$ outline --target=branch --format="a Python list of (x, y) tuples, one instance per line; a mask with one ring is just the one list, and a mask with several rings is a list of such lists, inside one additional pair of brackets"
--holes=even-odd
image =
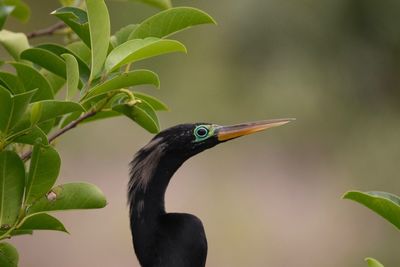
[(47, 36), (52, 35), (58, 30), (65, 28), (66, 26), (63, 22), (59, 22), (47, 28), (41, 29), (27, 34), (27, 38), (30, 39), (32, 39), (36, 37)]
[[(80, 123), (85, 120), (97, 114), (97, 110), (93, 110), (86, 113), (74, 121), (73, 121), (67, 125), (63, 128), (53, 133), (48, 139), (49, 143), (50, 143), (56, 139), (58, 137), (70, 130), (74, 128)], [(21, 160), (26, 161), (31, 158), (32, 152), (32, 150), (26, 152), (21, 156)]]

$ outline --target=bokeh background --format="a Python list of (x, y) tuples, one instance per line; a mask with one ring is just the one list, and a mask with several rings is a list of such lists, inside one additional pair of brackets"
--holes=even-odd
[[(167, 210), (192, 213), (201, 218), (205, 226), (209, 242), (208, 267), (270, 266), (279, 267), (310, 267), (365, 266), (364, 257), (371, 256), (381, 260), (386, 266), (400, 266), (399, 250), (400, 236), (395, 228), (362, 206), (340, 198), (349, 189), (390, 191), (399, 195), (400, 129), (400, 1), (344, 0), (263, 0), (178, 1), (174, 3), (202, 8), (217, 20), (219, 26), (202, 26), (176, 35), (189, 49), (188, 55), (174, 54), (140, 64), (158, 72), (162, 83), (160, 90), (144, 88), (145, 92), (158, 96), (170, 106), (171, 111), (160, 114), (163, 128), (184, 122), (204, 121), (225, 124), (272, 118), (296, 117), (297, 121), (276, 129), (221, 145), (190, 160), (180, 169), (171, 182), (166, 198)], [(11, 240), (20, 250), (21, 267), (139, 266), (132, 249), (126, 202), (126, 186), (128, 179), (128, 164), (135, 152), (149, 140), (152, 136), (127, 119), (118, 118), (78, 128), (59, 139), (57, 144), (63, 160), (60, 182), (85, 181), (97, 184), (107, 195), (109, 205), (101, 210), (58, 213), (72, 235), (53, 232), (41, 232)], [(137, 3), (108, 0), (113, 32), (126, 24), (138, 22), (157, 11), (153, 8)], [(11, 19), (6, 25), (8, 29), (27, 32), (49, 26), (57, 21), (49, 13), (59, 6), (55, 0), (28, 0), (33, 12), (30, 24), (21, 24)], [(44, 42), (52, 39), (39, 39), (35, 42)]]

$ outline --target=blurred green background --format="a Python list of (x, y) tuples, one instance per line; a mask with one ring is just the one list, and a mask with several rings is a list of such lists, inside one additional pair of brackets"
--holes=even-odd
[[(400, 240), (399, 232), (385, 221), (368, 210), (350, 201), (341, 200), (341, 195), (348, 189), (389, 191), (399, 195), (400, 129), (400, 1), (344, 0), (267, 0), (177, 1), (173, 4), (198, 7), (210, 13), (218, 22), (218, 26), (202, 26), (180, 34), (176, 37), (188, 46), (189, 53), (169, 55), (156, 60), (149, 60), (139, 64), (160, 73), (161, 90), (143, 88), (145, 92), (158, 96), (170, 106), (171, 111), (160, 115), (163, 129), (178, 123), (202, 121), (224, 124), (273, 118), (296, 117), (297, 121), (276, 129), (221, 145), (190, 160), (180, 169), (171, 182), (166, 198), (167, 210), (192, 213), (201, 218), (205, 226), (209, 243), (208, 266), (239, 266), (310, 267), (365, 266), (364, 257), (371, 256), (381, 260), (387, 266), (400, 266), (398, 251)], [(128, 164), (135, 152), (153, 137), (124, 117), (80, 127), (59, 139), (57, 143), (63, 160), (60, 182), (87, 181), (97, 184), (108, 196), (108, 206), (102, 210), (58, 214), (72, 235), (41, 231), (32, 236), (18, 237), (11, 241), (20, 249), (22, 267), (55, 266), (59, 267), (88, 266), (109, 267), (139, 266), (132, 249), (126, 202), (126, 186), (128, 179)], [(139, 22), (157, 10), (138, 3), (108, 0), (113, 32), (126, 24)], [(53, 0), (30, 1), (33, 19), (26, 25), (10, 19), (6, 25), (7, 29), (26, 32), (49, 26), (57, 21), (49, 13), (58, 7), (58, 2)], [(54, 40), (43, 38), (34, 42)]]

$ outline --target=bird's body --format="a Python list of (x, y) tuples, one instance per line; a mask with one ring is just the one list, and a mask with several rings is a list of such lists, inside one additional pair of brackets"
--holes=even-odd
[(166, 213), (164, 202), (165, 193), (170, 180), (178, 168), (189, 158), (222, 142), (247, 134), (284, 124), (290, 121), (286, 119), (223, 127), (212, 124), (199, 123), (195, 124), (183, 124), (165, 130), (157, 135), (144, 147), (137, 153), (131, 164), (131, 175), (129, 183), (128, 198), (130, 209), (130, 222), (134, 246), (136, 254), (142, 267), (205, 267), (207, 252), (207, 242), (205, 232), (201, 221), (195, 215), (179, 213)]

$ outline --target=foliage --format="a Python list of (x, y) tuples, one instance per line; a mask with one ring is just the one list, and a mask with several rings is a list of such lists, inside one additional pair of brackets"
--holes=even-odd
[[(389, 222), (393, 224), (400, 231), (400, 198), (393, 194), (385, 192), (374, 191), (368, 192), (353, 191), (349, 191), (344, 194), (343, 198), (352, 200), (357, 202), (363, 205), (372, 210), (384, 218)], [(371, 267), (383, 267), (383, 265), (376, 260), (372, 258), (366, 258), (367, 263)]]
[(382, 264), (375, 259), (371, 258), (367, 258), (365, 259), (368, 264), (369, 267), (385, 267)]
[[(49, 230), (67, 232), (65, 226), (56, 218), (49, 214), (54, 211), (61, 211), (75, 209), (96, 209), (106, 206), (106, 200), (101, 190), (94, 185), (83, 183), (72, 183), (56, 185), (61, 165), (61, 158), (52, 143), (56, 138), (80, 124), (122, 115), (127, 117), (151, 133), (157, 133), (160, 128), (156, 112), (168, 109), (166, 105), (152, 96), (131, 90), (141, 85), (151, 85), (159, 88), (159, 80), (156, 73), (145, 69), (132, 69), (132, 63), (168, 53), (186, 52), (185, 46), (178, 41), (165, 38), (196, 25), (215, 23), (209, 15), (195, 8), (184, 7), (172, 8), (170, 0), (140, 0), (164, 10), (138, 24), (127, 25), (111, 36), (108, 10), (104, 0), (88, 0), (84, 1), (62, 0), (63, 6), (51, 13), (62, 22), (42, 32), (48, 35), (57, 33), (65, 35), (67, 42), (63, 44), (48, 43), (31, 46), (28, 39), (42, 35), (38, 32), (32, 34), (18, 33), (2, 29), (0, 33), (0, 43), (12, 59), (4, 60), (3, 68), (0, 72), (0, 240), (20, 235), (31, 234), (38, 230)], [(22, 0), (0, 0), (0, 30), (8, 17), (12, 16), (22, 21), (27, 21), (30, 14), (29, 8)], [(11, 244), (3, 242), (0, 245), (0, 266), (18, 266), (18, 253)]]

